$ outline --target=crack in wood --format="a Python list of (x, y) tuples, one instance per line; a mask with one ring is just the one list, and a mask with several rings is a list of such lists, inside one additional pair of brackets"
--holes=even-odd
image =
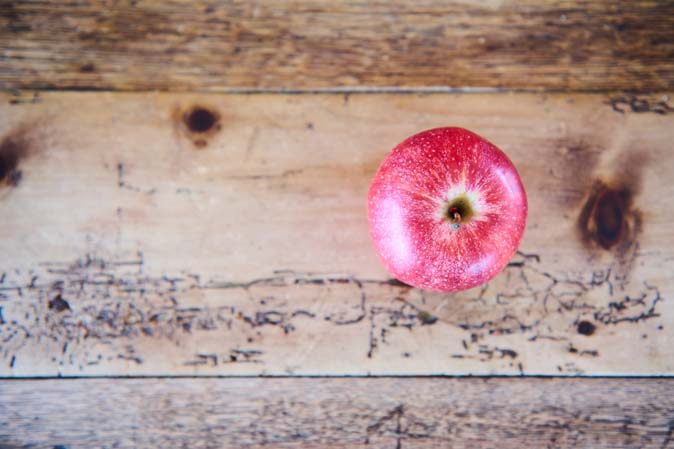
[(674, 107), (670, 106), (667, 99), (654, 100), (644, 97), (638, 97), (634, 95), (627, 96), (619, 96), (610, 98), (609, 103), (614, 111), (623, 114), (627, 111), (635, 113), (647, 113), (649, 112), (661, 115), (666, 115), (674, 112)]
[[(167, 340), (179, 344), (186, 335), (221, 330), (236, 336), (222, 352), (198, 352), (182, 364), (215, 367), (230, 363), (264, 364), (267, 352), (263, 339), (270, 329), (278, 329), (287, 336), (305, 324), (317, 319), (335, 326), (367, 326), (366, 357), (373, 360), (383, 345), (389, 345), (391, 336), (425, 326), (448, 325), (464, 330), (467, 336), (460, 340), (463, 351), (446, 354), (450, 359), (502, 360), (506, 363), (518, 357), (520, 349), (479, 342), (485, 338), (517, 333), (530, 334), (525, 341), (544, 339), (560, 343), (568, 341), (568, 331), (590, 326), (611, 326), (634, 323), (660, 317), (657, 306), (664, 299), (656, 285), (630, 283), (611, 266), (585, 274), (555, 273), (542, 269), (540, 255), (519, 252), (500, 277), (477, 290), (459, 295), (436, 294), (419, 290), (395, 281), (279, 270), (269, 276), (238, 282), (204, 279), (198, 274), (188, 272), (166, 273), (156, 276), (145, 274), (145, 260), (140, 250), (131, 258), (100, 257), (90, 253), (72, 263), (46, 262), (31, 270), (5, 270), (0, 278), (3, 305), (0, 309), (0, 340), (11, 369), (25, 349), (49, 340), (63, 347), (60, 355), (55, 355), (55, 364), (92, 364), (82, 353), (95, 349), (104, 354), (94, 364), (113, 358), (142, 364), (149, 355), (136, 353), (135, 344), (140, 339)], [(599, 357), (599, 351), (567, 345), (564, 352), (581, 356)], [(552, 316), (569, 316), (566, 333), (552, 327), (549, 321)], [(572, 363), (559, 366), (559, 370), (580, 371)], [(326, 297), (337, 306), (328, 308), (321, 307)], [(219, 300), (203, 302), (199, 298), (206, 294)], [(443, 303), (457, 308), (442, 312)]]
[(374, 423), (367, 426), (365, 433), (366, 435), (364, 443), (370, 445), (372, 436), (385, 436), (392, 435), (395, 437), (396, 449), (402, 449), (404, 440), (415, 439), (427, 439), (432, 438), (436, 430), (434, 425), (425, 423), (424, 421), (413, 416), (405, 405), (401, 403), (388, 412), (382, 417), (378, 418)]
[(126, 189), (134, 192), (141, 193), (149, 195), (155, 194), (158, 190), (156, 188), (146, 189), (142, 189), (134, 185), (128, 183), (126, 179), (125, 165), (122, 163), (117, 163), (117, 184), (120, 189)]

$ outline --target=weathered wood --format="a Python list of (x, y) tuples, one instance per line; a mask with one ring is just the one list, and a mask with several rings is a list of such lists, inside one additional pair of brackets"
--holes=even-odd
[(6, 381), (0, 383), (0, 447), (17, 448), (146, 448), (169, 447), (210, 448), (399, 448), (555, 448), (666, 449), (674, 446), (674, 380), (670, 379), (420, 379), (252, 379), (153, 379)]
[[(0, 163), (3, 179), (0, 194), (0, 373), (9, 376), (53, 375), (200, 374), (674, 374), (673, 182), (674, 154), (671, 150), (672, 110), (663, 98), (606, 98), (600, 95), (219, 95), (44, 93), (36, 96), (5, 96), (0, 112)], [(501, 146), (519, 169), (529, 195), (530, 215), (520, 252), (502, 274), (485, 287), (453, 295), (423, 292), (392, 281), (383, 270), (368, 238), (365, 198), (370, 179), (385, 154), (404, 137), (423, 129), (449, 124), (468, 127)]]
[(243, 1), (215, 2), (194, 1), (64, 2), (25, 1), (0, 3), (0, 45), (2, 61), (1, 88), (163, 90), (305, 89), (383, 87), (417, 88), (430, 86), (568, 90), (671, 90), (674, 86), (674, 2), (595, 1), (534, 2), (490, 1), (331, 1), (255, 2)]

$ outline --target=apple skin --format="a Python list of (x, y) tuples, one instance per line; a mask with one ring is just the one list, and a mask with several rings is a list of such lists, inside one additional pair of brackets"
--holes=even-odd
[(375, 248), (387, 270), (397, 279), (409, 285), (433, 291), (452, 292), (468, 289), (484, 283), (498, 274), (507, 264), (517, 249), (524, 232), (528, 208), (525, 190), (515, 167), (505, 154), (494, 145), (471, 131), (455, 127), (428, 130), (410, 137), (393, 149), (383, 161), (374, 177), (368, 193), (368, 217), (370, 232)]

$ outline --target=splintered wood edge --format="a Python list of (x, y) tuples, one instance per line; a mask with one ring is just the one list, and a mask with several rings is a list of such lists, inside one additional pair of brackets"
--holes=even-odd
[(407, 379), (385, 378), (358, 379), (127, 379), (29, 380), (0, 382), (0, 430), (3, 448), (44, 447), (116, 447), (120, 448), (199, 447), (363, 448), (369, 447), (426, 448), (450, 446), (454, 448), (492, 448), (497, 441), (499, 448), (552, 447), (559, 449), (583, 447), (661, 449), (674, 445), (674, 379)]

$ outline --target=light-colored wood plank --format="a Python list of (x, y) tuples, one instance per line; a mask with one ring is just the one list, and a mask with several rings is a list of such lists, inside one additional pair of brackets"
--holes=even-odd
[[(0, 194), (0, 308), (0, 373), (7, 376), (145, 374), (674, 374), (674, 248), (671, 229), (674, 218), (672, 116), (629, 108), (632, 103), (595, 95), (218, 95), (53, 93), (18, 98), (6, 96), (0, 114), (1, 155), (6, 174)], [(386, 153), (406, 135), (442, 124), (468, 127), (499, 145), (518, 166), (529, 195), (530, 215), (521, 249), (508, 268), (487, 286), (452, 295), (423, 292), (391, 281), (371, 247), (366, 219), (366, 194), (371, 177)], [(638, 100), (656, 108), (661, 96)]]
[(579, 0), (559, 2), (480, 0), (449, 2), (434, 0), (412, 1), (351, 1), (343, 2), (303, 0), (288, 2), (239, 0), (226, 2), (153, 0), (125, 2), (49, 2), (37, 1), (3, 2), (0, 6), (0, 47), (2, 58), (0, 84), (3, 88), (153, 90), (316, 89), (378, 87), (420, 88), (429, 86), (567, 90), (611, 90), (648, 91), (674, 88), (674, 4), (670, 1), (651, 2), (615, 1), (608, 3)]
[(411, 449), (448, 447), (472, 449), (481, 448), (666, 449), (674, 446), (674, 400), (671, 394), (674, 384), (673, 379), (397, 379), (127, 379), (15, 381), (0, 381), (0, 432), (3, 448), (145, 448), (170, 447), (209, 448), (370, 448)]

